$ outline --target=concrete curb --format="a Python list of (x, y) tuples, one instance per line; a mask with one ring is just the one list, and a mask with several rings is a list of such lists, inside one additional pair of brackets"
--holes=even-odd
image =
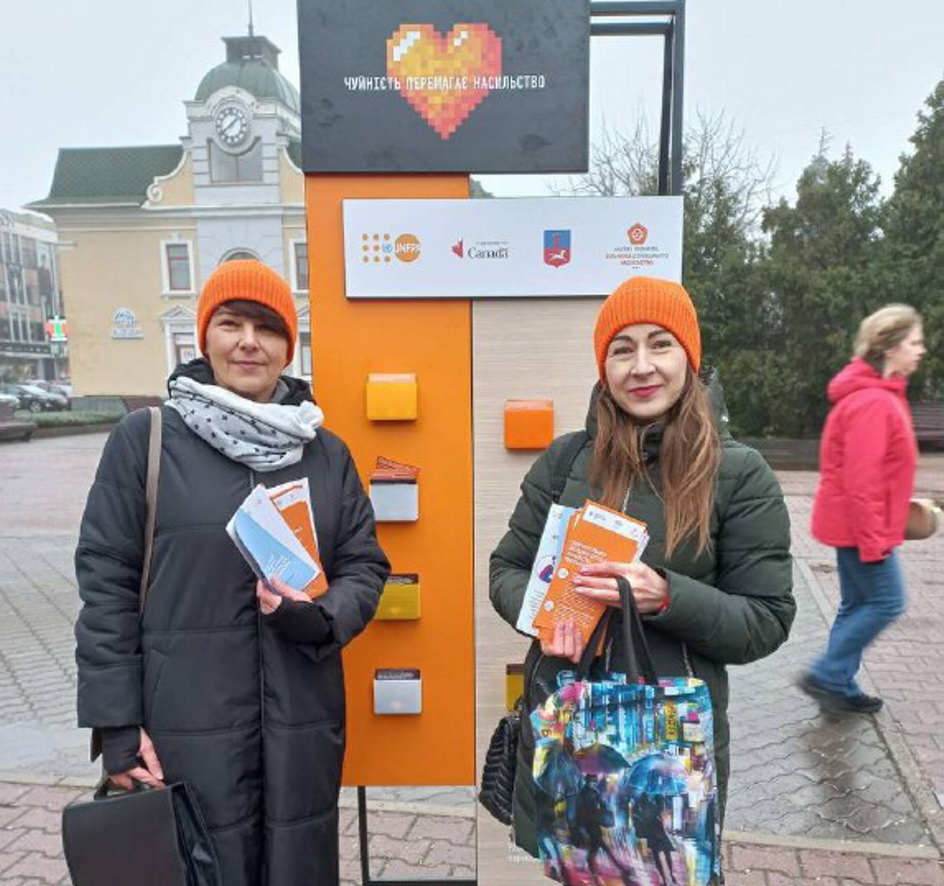
[(943, 855), (934, 847), (921, 844), (893, 844), (824, 839), (783, 835), (776, 835), (757, 832), (725, 830), (723, 834), (723, 842), (729, 844), (742, 844), (774, 848), (800, 850), (812, 850), (836, 853), (865, 855), (907, 859), (940, 861)]
[[(884, 709), (874, 716), (877, 733), (884, 743), (894, 765), (901, 776), (909, 795), (928, 829), (935, 844), (935, 857), (941, 858), (941, 851), (944, 847), (944, 813), (932, 786), (923, 774), (897, 723), (885, 708)], [(816, 605), (827, 624), (831, 624), (834, 614), (834, 608), (821, 587), (815, 573), (805, 560), (794, 558), (799, 570), (805, 580)], [(865, 690), (871, 694), (878, 694), (864, 663), (860, 673)]]
[(37, 427), (32, 436), (36, 439), (89, 434), (98, 433), (109, 433), (117, 424), (117, 420), (114, 422), (104, 422), (95, 424), (91, 424), (70, 426)]
[[(461, 818), (472, 820), (476, 819), (476, 810), (467, 805), (457, 806), (419, 802), (407, 802), (367, 799), (367, 809), (371, 812), (383, 812), (435, 817)], [(356, 798), (350, 798), (342, 796), (339, 802), (339, 809), (357, 809)]]
[(8, 772), (0, 771), (0, 783), (13, 784), (36, 787), (88, 788), (94, 788), (97, 784), (98, 778), (69, 777), (53, 776), (20, 772)]

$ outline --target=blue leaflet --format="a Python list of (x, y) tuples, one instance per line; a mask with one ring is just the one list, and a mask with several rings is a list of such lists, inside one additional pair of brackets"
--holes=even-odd
[(305, 588), (317, 575), (316, 569), (312, 567), (309, 557), (308, 562), (272, 535), (241, 508), (234, 515), (231, 525), (235, 531), (230, 533), (243, 555), (258, 577), (268, 584), (274, 575), (292, 588)]

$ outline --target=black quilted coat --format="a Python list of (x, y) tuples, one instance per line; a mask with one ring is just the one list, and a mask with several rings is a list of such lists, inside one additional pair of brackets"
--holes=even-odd
[[(75, 561), (83, 606), (76, 626), (79, 726), (99, 728), (143, 724), (153, 740), (167, 780), (186, 780), (198, 795), (217, 850), (225, 886), (331, 886), (338, 883), (337, 799), (344, 748), (344, 689), (340, 648), (362, 631), (374, 613), (389, 566), (376, 541), (373, 514), (346, 446), (333, 434), (321, 428), (296, 466), (258, 475), (210, 447), (187, 428), (177, 412), (165, 406), (157, 518), (150, 588), (143, 619), (139, 619), (138, 600), (145, 518), (145, 483), (149, 418), (146, 411), (128, 415), (113, 432), (105, 448), (85, 510)], [(331, 587), (318, 603), (332, 625), (333, 640), (321, 645), (299, 642), (259, 612), (253, 575), (225, 532), (224, 525), (256, 483), (272, 486), (305, 476), (309, 479), (321, 557)], [(288, 378), (291, 394), (281, 402), (296, 403), (311, 396), (307, 384)]]

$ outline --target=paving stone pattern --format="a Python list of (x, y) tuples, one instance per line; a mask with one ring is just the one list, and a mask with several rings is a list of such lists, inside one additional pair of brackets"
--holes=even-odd
[(727, 828), (816, 838), (853, 839), (895, 843), (926, 843), (930, 838), (879, 733), (873, 717), (829, 718), (822, 716), (816, 704), (796, 690), (793, 681), (826, 640), (828, 627), (799, 568), (794, 575), (798, 612), (789, 640), (768, 659), (730, 669), (731, 697), (730, 707), (732, 772), (726, 823)]
[[(904, 543), (900, 552), (908, 599), (907, 611), (865, 655), (865, 668), (875, 690), (885, 700), (886, 710), (877, 720), (901, 736), (944, 805), (944, 626), (944, 532), (929, 540)], [(816, 473), (791, 471), (781, 477), (793, 521), (794, 555), (808, 563), (819, 585), (834, 609), (838, 603), (839, 590), (833, 550), (817, 543), (807, 532)], [(944, 501), (944, 456), (926, 455), (920, 460), (914, 494)]]

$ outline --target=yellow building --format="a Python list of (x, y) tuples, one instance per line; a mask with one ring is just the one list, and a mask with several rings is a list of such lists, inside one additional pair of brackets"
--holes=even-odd
[(297, 90), (278, 70), (278, 49), (266, 37), (250, 35), (225, 38), (226, 61), (208, 71), (191, 101), (185, 101), (187, 132), (177, 145), (60, 149), (49, 196), (29, 206), (54, 218), (60, 241), (60, 276), (68, 313), (71, 374), (75, 396), (163, 395), (168, 374), (180, 362), (196, 357), (195, 304), (202, 283), (219, 263), (233, 258), (258, 257), (290, 281), (298, 301), (300, 333), (292, 374), (310, 378), (311, 364), (303, 174), (300, 170), (300, 104)]

